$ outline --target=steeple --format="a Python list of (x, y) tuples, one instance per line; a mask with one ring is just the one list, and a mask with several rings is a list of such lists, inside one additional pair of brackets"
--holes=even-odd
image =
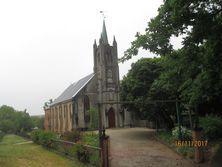
[(94, 40), (94, 44), (93, 47), (96, 48), (97, 47), (96, 40)]
[(105, 21), (104, 19), (103, 21), (103, 26), (101, 36), (101, 38), (104, 44), (108, 44), (108, 39), (106, 30)]
[(117, 43), (114, 35), (113, 40), (113, 46), (116, 45), (117, 45)]

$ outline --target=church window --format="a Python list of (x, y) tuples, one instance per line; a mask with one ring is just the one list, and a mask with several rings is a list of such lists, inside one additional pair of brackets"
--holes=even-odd
[(98, 63), (100, 63), (100, 53), (98, 53)]
[(113, 81), (112, 77), (113, 79), (112, 70), (110, 69), (108, 69), (107, 74), (107, 81), (108, 83), (112, 83)]
[(69, 105), (69, 109), (70, 119), (72, 116), (71, 104)]
[(64, 115), (64, 119), (66, 116), (66, 105), (64, 105), (64, 109), (63, 113)]
[(84, 120), (88, 123), (90, 120), (90, 116), (89, 112), (90, 106), (90, 101), (88, 96), (86, 94), (84, 97)]

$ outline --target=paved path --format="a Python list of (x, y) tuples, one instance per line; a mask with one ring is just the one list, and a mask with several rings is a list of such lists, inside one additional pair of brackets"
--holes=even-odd
[(183, 167), (190, 167), (195, 166), (191, 162), (180, 157), (180, 156), (164, 145), (155, 140), (153, 136), (154, 131), (150, 129), (144, 128), (126, 128), (122, 129), (109, 129), (105, 132), (110, 135), (110, 139), (111, 151), (110, 149), (111, 158), (110, 156), (111, 167), (176, 167), (174, 166)]
[(16, 143), (13, 145), (20, 145), (33, 143), (33, 141), (27, 141), (23, 142)]

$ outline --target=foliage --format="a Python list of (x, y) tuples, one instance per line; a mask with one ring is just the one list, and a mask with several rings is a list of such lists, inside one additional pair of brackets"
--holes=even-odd
[(26, 111), (16, 111), (14, 108), (4, 105), (0, 107), (0, 130), (1, 130), (6, 133), (19, 133), (22, 131), (30, 131), (33, 126), (33, 124), (29, 115)]
[(35, 127), (39, 127), (37, 128), (43, 129), (44, 127), (44, 116), (31, 116), (31, 120), (32, 120), (34, 128)]
[[(55, 150), (69, 157), (71, 157), (75, 158), (84, 163), (86, 163), (91, 166), (99, 166), (100, 161), (99, 154), (99, 150), (97, 149), (92, 148), (89, 146), (98, 146), (98, 135), (91, 134), (85, 133), (81, 139), (82, 140), (76, 141), (78, 142), (74, 144), (72, 143), (59, 140), (53, 140), (53, 146), (57, 146), (52, 148), (55, 149)], [(97, 140), (96, 138), (97, 135)]]
[(84, 163), (89, 163), (90, 161), (90, 155), (88, 149), (81, 145), (78, 145), (77, 150), (76, 154), (77, 152), (77, 156), (78, 160)]
[(210, 115), (205, 117), (200, 118), (200, 126), (203, 128), (204, 136), (209, 139), (214, 139), (221, 138), (222, 136), (222, 118), (218, 117), (219, 116)]
[(161, 131), (157, 133), (158, 138), (159, 138), (163, 141), (169, 144), (170, 145), (174, 144), (174, 140), (172, 136), (172, 133), (168, 131)]
[(132, 68), (131, 68), (128, 73), (126, 77), (125, 75), (123, 79), (121, 82), (120, 92), (121, 100), (123, 101), (127, 101), (134, 102), (130, 104), (126, 104), (125, 107), (127, 107), (129, 111), (136, 111), (136, 115), (146, 119), (152, 114), (146, 111), (150, 108), (150, 104), (146, 103), (143, 103), (150, 99), (149, 94), (149, 90), (151, 86), (154, 81), (159, 75), (162, 68), (161, 69), (160, 59), (156, 58), (157, 59), (143, 58), (136, 62), (136, 63), (132, 64)]
[(170, 116), (176, 113), (175, 110), (175, 103), (155, 103), (150, 101), (160, 100), (175, 99), (174, 96), (170, 96), (170, 92), (167, 86), (165, 88), (159, 89), (163, 82), (157, 82), (159, 78), (165, 67), (164, 62), (165, 64), (165, 58), (143, 58), (133, 64), (131, 69), (121, 82), (120, 91), (121, 101), (129, 101), (133, 103), (123, 105), (130, 111), (133, 111), (133, 114), (137, 117), (141, 119), (152, 119), (153, 121), (157, 121), (162, 124), (164, 124), (167, 129), (173, 129), (173, 121)]
[(193, 158), (194, 157), (193, 153), (194, 155), (194, 150), (193, 149), (195, 148), (188, 146), (181, 146), (183, 147), (179, 147), (178, 146), (177, 151), (184, 156), (188, 157), (189, 158)]
[[(6, 134), (3, 139), (4, 144), (0, 144), (0, 166), (3, 167), (22, 167), (26, 166), (37, 167), (41, 166), (54, 167), (56, 166), (61, 167), (81, 167), (86, 166), (74, 159), (72, 161), (68, 159), (63, 156), (61, 156), (54, 152), (49, 150), (45, 149), (39, 145), (37, 145), (34, 143), (29, 143), (28, 140), (16, 135), (11, 135)], [(22, 142), (27, 142), (26, 144), (20, 144), (14, 145), (14, 143), (19, 143)]]
[(45, 147), (50, 148), (54, 147), (54, 144), (53, 146), (54, 142), (51, 140), (56, 139), (56, 135), (52, 132), (48, 131), (42, 131), (44, 132), (40, 133), (39, 139), (39, 143)]
[(4, 138), (4, 132), (1, 132), (0, 130), (0, 141), (1, 143), (3, 136)]
[(82, 135), (82, 140), (81, 140), (84, 144), (89, 145), (96, 147), (99, 147), (99, 135), (97, 133), (93, 132), (87, 132)]
[[(187, 146), (176, 146), (175, 141), (175, 136), (174, 138), (171, 131), (161, 131), (157, 133), (157, 137), (167, 145), (174, 150), (179, 153), (186, 157), (191, 158), (193, 158), (193, 147)], [(176, 133), (178, 134), (178, 132)], [(178, 137), (178, 135), (176, 136)], [(176, 139), (178, 140), (178, 138)]]
[(67, 140), (73, 142), (78, 142), (76, 141), (80, 140), (81, 136), (81, 134), (79, 130), (72, 130), (71, 132), (69, 131), (65, 132), (63, 136), (64, 140)]
[(87, 132), (82, 135), (81, 135), (79, 131), (66, 132), (64, 135), (65, 140), (69, 139), (69, 141), (74, 142), (76, 143), (74, 144), (69, 142), (63, 141), (58, 139), (55, 133), (41, 130), (42, 129), (37, 129), (39, 130), (33, 130), (31, 134), (31, 139), (36, 143), (40, 144), (45, 147), (50, 148), (67, 156), (77, 158), (80, 162), (91, 164), (89, 165), (99, 166), (100, 159), (99, 158), (99, 150), (91, 148), (84, 145), (89, 145), (93, 146), (98, 147), (99, 144), (98, 139), (99, 139), (98, 134), (96, 134), (92, 132)]
[[(159, 79), (155, 81), (152, 87), (152, 91), (156, 97), (161, 98), (160, 94), (171, 97), (179, 98), (184, 101), (183, 105), (188, 104), (191, 109), (196, 108), (201, 115), (208, 113), (214, 113), (221, 114), (222, 74), (222, 30), (222, 9), (220, 1), (208, 0), (198, 0), (194, 1), (190, 0), (185, 1), (183, 0), (167, 0), (160, 7), (158, 10), (158, 15), (149, 22), (144, 34), (137, 33), (136, 38), (132, 43), (131, 47), (127, 50), (121, 60), (122, 61), (129, 59), (133, 56), (138, 54), (138, 49), (141, 48), (146, 49), (165, 58), (164, 59), (164, 69), (161, 73)], [(178, 49), (173, 48), (171, 37), (182, 37), (182, 47)]]
[(89, 126), (90, 130), (97, 130), (98, 128), (99, 119), (98, 112), (95, 108), (90, 108), (89, 112), (90, 116), (90, 125)]
[(34, 142), (40, 144), (40, 134), (44, 132), (41, 130), (33, 130), (31, 133), (31, 138), (33, 141)]
[(53, 143), (52, 140), (57, 138), (55, 133), (49, 131), (37, 130), (33, 130), (31, 134), (31, 139), (36, 143), (40, 144), (45, 147), (50, 148), (54, 147), (53, 146), (54, 141)]
[(181, 139), (179, 137), (179, 127), (178, 126), (176, 127), (172, 130), (172, 135), (175, 140), (188, 140), (192, 140), (192, 134), (191, 130), (190, 130), (185, 127), (181, 126)]

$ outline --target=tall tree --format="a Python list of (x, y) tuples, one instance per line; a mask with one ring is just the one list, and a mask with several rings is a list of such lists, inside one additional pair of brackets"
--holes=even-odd
[[(171, 87), (172, 95), (182, 99), (188, 103), (192, 107), (197, 106), (197, 108), (201, 113), (214, 112), (221, 114), (222, 92), (222, 30), (222, 4), (221, 0), (165, 0), (163, 5), (158, 10), (158, 15), (149, 22), (145, 34), (136, 33), (136, 41), (133, 41), (131, 46), (125, 53), (121, 60), (124, 61), (131, 58), (133, 55), (137, 55), (139, 48), (147, 49), (154, 53), (166, 58), (166, 64), (172, 67), (161, 74), (159, 81), (156, 81), (155, 86), (153, 86), (153, 90), (164, 89)], [(183, 47), (178, 50), (173, 49), (171, 42), (171, 37), (176, 37), (181, 35), (185, 35), (182, 41)]]
[(153, 115), (150, 110), (150, 112), (148, 112), (150, 108), (149, 105), (151, 104), (145, 103), (145, 102), (149, 100), (149, 91), (152, 84), (156, 78), (158, 78), (162, 68), (160, 61), (160, 58), (150, 59), (152, 58), (143, 58), (136, 62), (136, 63), (132, 64), (132, 68), (131, 68), (128, 73), (126, 77), (125, 75), (123, 79), (121, 82), (121, 87), (120, 91), (121, 99), (124, 101), (130, 101), (134, 103), (127, 104), (125, 105), (130, 111), (134, 111), (135, 115), (141, 119), (148, 119)]
[(33, 124), (29, 115), (26, 111), (17, 111), (13, 108), (9, 106), (4, 105), (0, 107), (0, 130), (1, 130), (7, 133), (19, 133), (25, 131), (30, 131), (33, 126)]

